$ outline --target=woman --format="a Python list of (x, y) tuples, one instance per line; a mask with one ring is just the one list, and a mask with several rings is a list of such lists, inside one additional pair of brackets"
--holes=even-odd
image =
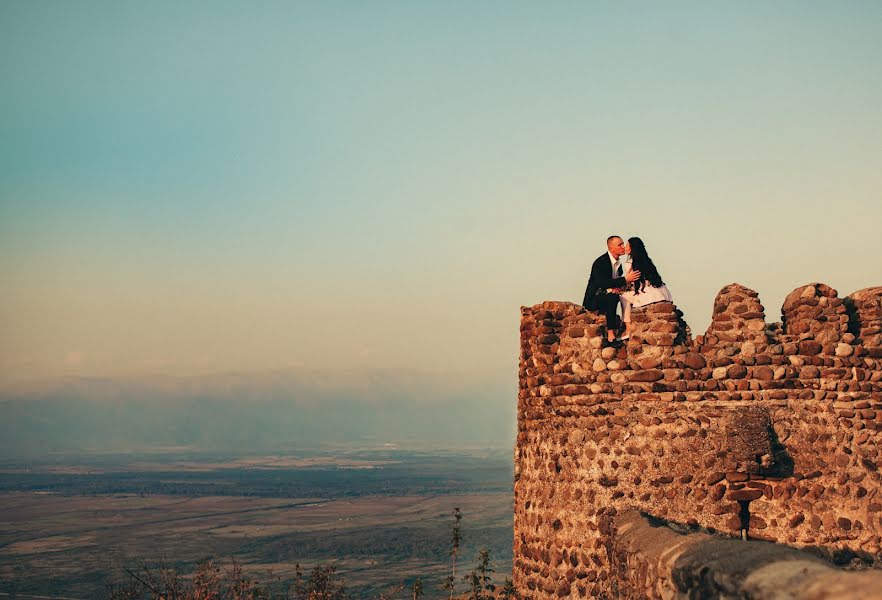
[(632, 288), (620, 294), (620, 301), (622, 308), (623, 320), (627, 326), (621, 339), (628, 339), (633, 331), (631, 323), (631, 306), (640, 307), (663, 301), (672, 302), (672, 297), (646, 250), (645, 245), (639, 237), (631, 237), (625, 247), (625, 252), (629, 257), (628, 261), (623, 263), (623, 274), (632, 270), (639, 271), (642, 276), (633, 283)]

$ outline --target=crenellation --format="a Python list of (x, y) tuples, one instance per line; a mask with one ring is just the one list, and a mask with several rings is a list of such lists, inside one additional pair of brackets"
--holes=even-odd
[(864, 347), (878, 349), (882, 344), (882, 286), (863, 288), (851, 294), (845, 299), (846, 307), (851, 310), (848, 332), (855, 338), (860, 339)]
[(563, 301), (522, 308), (518, 431), (515, 461), (515, 584), (527, 598), (609, 595), (616, 584), (605, 523), (614, 511), (631, 508), (693, 528), (793, 545), (839, 548), (878, 555), (882, 549), (882, 499), (880, 441), (882, 434), (882, 357), (877, 339), (882, 288), (866, 288), (842, 301), (835, 290), (823, 284), (802, 285), (784, 300), (782, 326), (769, 326), (757, 292), (732, 283), (718, 293), (709, 331), (693, 340), (679, 310), (668, 302), (633, 311), (636, 332), (623, 348), (604, 347), (605, 318)]
[(712, 321), (702, 341), (703, 345), (718, 347), (720, 353), (731, 352), (727, 348), (737, 347), (742, 356), (752, 356), (767, 347), (768, 343), (766, 334), (765, 309), (759, 300), (757, 292), (736, 283), (722, 287), (714, 302)]
[[(814, 283), (797, 288), (786, 297), (782, 309), (782, 320), (787, 340), (797, 340), (801, 342), (813, 340), (823, 345), (840, 342), (846, 334), (849, 320), (846, 305), (838, 296), (837, 291), (823, 283)], [(855, 341), (852, 336), (849, 341)]]

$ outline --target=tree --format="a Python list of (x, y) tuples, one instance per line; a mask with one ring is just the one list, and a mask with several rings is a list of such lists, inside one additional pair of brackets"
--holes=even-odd
[(462, 514), (459, 507), (455, 507), (453, 512), (454, 518), (454, 523), (451, 536), (452, 548), (449, 554), (452, 560), (452, 566), (451, 575), (447, 577), (442, 588), (449, 590), (450, 600), (452, 600), (455, 591), (456, 573), (456, 560), (459, 553), (460, 545), (462, 540), (461, 531), (461, 526)]
[(344, 587), (344, 582), (336, 578), (336, 567), (332, 565), (317, 565), (311, 572), (308, 580), (304, 584), (302, 573), (298, 564), (296, 570), (294, 589), (296, 600), (348, 600)]
[(506, 579), (503, 587), (501, 593), (503, 599), (506, 600), (513, 599), (517, 599), (518, 595), (516, 590), (511, 579)]
[(377, 596), (375, 600), (391, 600), (395, 598), (399, 592), (403, 590), (405, 586), (403, 581), (396, 585), (381, 593)]
[(479, 552), (478, 565), (463, 579), (469, 583), (471, 588), (470, 600), (487, 600), (492, 599), (495, 591), (495, 585), (492, 584), (492, 574), (494, 570), (490, 564), (489, 549), (483, 549)]
[[(262, 584), (248, 578), (239, 564), (233, 560), (232, 566), (223, 571), (210, 560), (199, 564), (191, 579), (184, 577), (163, 562), (156, 570), (145, 565), (139, 571), (125, 570), (130, 579), (122, 584), (110, 587), (107, 596), (111, 600), (351, 600), (344, 590), (344, 582), (336, 576), (336, 567), (329, 565), (317, 565), (305, 580), (298, 564), (294, 583), (283, 593), (273, 592), (271, 586)], [(380, 597), (388, 600), (394, 594)]]
[(417, 600), (424, 595), (423, 587), (421, 579), (417, 578), (412, 586), (412, 590), (413, 600)]

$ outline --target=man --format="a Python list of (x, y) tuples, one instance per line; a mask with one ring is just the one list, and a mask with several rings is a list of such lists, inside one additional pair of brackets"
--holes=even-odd
[(619, 294), (607, 292), (611, 289), (621, 289), (640, 278), (640, 272), (632, 270), (623, 277), (618, 260), (625, 252), (625, 246), (622, 237), (613, 235), (607, 239), (607, 252), (596, 259), (593, 264), (583, 302), (583, 307), (589, 310), (603, 313), (606, 317), (607, 327), (607, 344), (615, 345), (615, 333), (617, 320), (616, 309), (619, 304)]

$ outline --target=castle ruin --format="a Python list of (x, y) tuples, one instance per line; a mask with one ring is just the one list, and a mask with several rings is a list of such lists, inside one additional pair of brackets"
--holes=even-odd
[[(831, 590), (842, 575), (852, 576), (847, 585), (882, 595), (882, 571), (843, 574), (798, 549), (848, 553), (870, 563), (882, 550), (882, 287), (865, 288), (843, 299), (828, 285), (817, 283), (796, 288), (783, 302), (781, 323), (769, 324), (757, 293), (739, 284), (726, 285), (715, 298), (711, 327), (695, 339), (673, 303), (658, 303), (633, 312), (636, 333), (623, 348), (603, 348), (604, 317), (563, 301), (522, 307), (517, 442), (515, 454), (514, 585), (524, 598), (592, 597), (597, 598), (714, 597), (695, 591), (714, 582), (689, 581), (698, 569), (698, 579), (743, 580), (708, 564), (701, 550), (719, 542), (733, 556), (767, 553), (766, 562), (807, 560), (811, 565), (790, 573), (791, 586), (815, 584), (812, 573), (827, 580), (815, 587)], [(704, 540), (687, 561), (686, 549), (698, 539)], [(739, 541), (721, 540), (721, 533)]]

